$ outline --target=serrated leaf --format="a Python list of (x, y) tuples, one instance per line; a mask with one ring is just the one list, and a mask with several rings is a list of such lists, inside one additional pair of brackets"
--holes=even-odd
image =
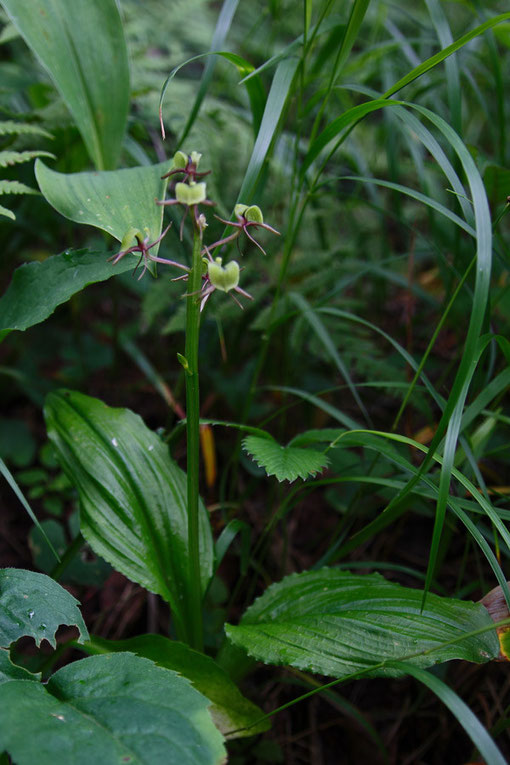
[(41, 262), (37, 261), (23, 265), (16, 269), (8, 289), (0, 299), (0, 341), (12, 330), (23, 331), (32, 326), (45, 320), (60, 305), (89, 284), (100, 282), (134, 267), (138, 261), (130, 256), (123, 259), (114, 267), (108, 260), (108, 253), (85, 250), (75, 250), (52, 256)]
[(21, 667), (11, 662), (8, 649), (0, 648), (0, 684), (4, 683), (11, 680), (31, 680), (36, 681), (40, 678), (39, 674), (33, 674)]
[[(460, 639), (470, 632), (493, 625), (486, 609), (482, 605), (429, 594), (422, 613), (423, 591), (388, 582), (378, 574), (360, 576), (332, 568), (325, 568), (318, 571), (291, 575), (271, 586), (245, 613), (239, 626), (226, 626), (227, 635), (232, 642), (260, 661), (271, 664), (286, 664), (302, 669), (340, 678), (362, 670), (368, 670), (370, 676), (396, 676), (400, 673), (393, 668), (381, 666), (370, 670), (382, 661), (404, 659), (419, 667), (425, 667), (453, 659), (460, 659), (480, 663), (498, 657), (499, 646), (495, 630)], [(460, 641), (445, 645), (456, 638)]]
[[(155, 204), (156, 200), (164, 199), (168, 179), (161, 180), (161, 176), (168, 171), (169, 163), (163, 163), (113, 171), (67, 174), (59, 173), (48, 168), (39, 160), (35, 166), (35, 174), (41, 190), (46, 199), (61, 215), (76, 222), (93, 226), (110, 234), (121, 242), (129, 230), (140, 231), (152, 242), (161, 234), (164, 208)], [(158, 249), (157, 245), (151, 252), (156, 254)]]
[[(77, 392), (63, 390), (52, 393), (46, 398), (45, 413), (48, 432), (64, 471), (78, 490), (81, 506), (81, 531), (94, 551), (127, 577), (167, 600), (171, 605), (180, 638), (184, 635), (187, 584), (189, 571), (188, 554), (188, 530), (186, 504), (186, 475), (170, 458), (168, 448), (157, 435), (147, 428), (140, 417), (126, 409), (112, 408), (100, 401)], [(200, 503), (199, 535), (202, 585), (204, 592), (212, 574), (214, 552), (209, 519), (204, 506)]]
[(5, 9), (27, 43), (48, 71), (72, 114), (96, 168), (109, 169), (116, 167), (124, 137), (129, 103), (129, 72), (126, 45), (118, 6), (115, 0), (89, 0), (73, 4), (71, 17), (68, 0), (2, 0)]
[(54, 138), (49, 132), (38, 125), (32, 124), (33, 123), (18, 122), (11, 120), (6, 120), (4, 121), (0, 121), (0, 135), (39, 135), (48, 138)]
[(291, 446), (282, 446), (273, 439), (250, 435), (243, 439), (243, 447), (259, 466), (265, 468), (267, 475), (274, 475), (280, 483), (285, 480), (291, 482), (299, 478), (305, 479), (310, 476), (322, 471), (329, 463), (327, 456), (315, 450)]
[(54, 155), (49, 152), (40, 150), (28, 151), (2, 150), (4, 151), (0, 151), (0, 167), (6, 167), (27, 162), (38, 157), (43, 157), (55, 158)]
[(89, 639), (88, 632), (78, 607), (79, 602), (55, 581), (46, 575), (19, 569), (8, 568), (0, 570), (0, 647), (7, 647), (21, 637), (27, 636), (33, 638), (38, 646), (44, 638), (54, 647), (56, 647), (55, 633), (60, 625), (76, 626), (79, 631), (79, 642)]
[(121, 641), (113, 641), (94, 637), (81, 649), (91, 654), (124, 651), (131, 652), (155, 662), (158, 666), (175, 671), (189, 680), (195, 688), (206, 696), (212, 704), (210, 710), (211, 716), (217, 727), (224, 735), (230, 731), (252, 726), (246, 730), (241, 730), (232, 737), (257, 735), (271, 727), (267, 719), (256, 725), (252, 725), (265, 714), (260, 708), (244, 697), (225, 671), (211, 658), (180, 642), (171, 640), (160, 635), (147, 634)]
[(0, 180), (0, 194), (39, 194), (38, 191), (20, 182), (16, 181), (4, 180)]
[(122, 654), (90, 657), (68, 665), (54, 674), (46, 685), (27, 681), (15, 680), (0, 684), (0, 751), (6, 750), (18, 765), (52, 765), (56, 762), (78, 765), (130, 763), (134, 765), (166, 765), (173, 762), (183, 765), (219, 765), (226, 760), (222, 737), (212, 722), (207, 708), (209, 703), (185, 678), (132, 654)]

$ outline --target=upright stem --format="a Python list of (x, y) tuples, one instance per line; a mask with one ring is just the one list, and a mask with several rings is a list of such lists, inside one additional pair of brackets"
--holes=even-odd
[(195, 227), (194, 234), (192, 268), (187, 281), (190, 295), (187, 300), (185, 353), (187, 363), (186, 376), (187, 448), (187, 506), (188, 528), (188, 558), (189, 562), (187, 603), (189, 643), (196, 650), (203, 650), (202, 594), (201, 587), (199, 537), (199, 399), (198, 347), (199, 343), (200, 308), (200, 291), (202, 284), (202, 260), (201, 256), (202, 242), (201, 232)]

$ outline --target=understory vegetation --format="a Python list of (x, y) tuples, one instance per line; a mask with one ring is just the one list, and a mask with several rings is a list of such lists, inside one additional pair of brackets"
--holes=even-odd
[(510, 292), (510, 155), (509, 124), (510, 12), (503, 1), (316, 0), (222, 0), (0, 0), (0, 356), (0, 498), (0, 765), (220, 764), (504, 764), (510, 756), (509, 606)]

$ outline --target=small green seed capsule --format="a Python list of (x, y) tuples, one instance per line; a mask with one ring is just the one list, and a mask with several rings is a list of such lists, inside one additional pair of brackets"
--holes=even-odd
[(234, 212), (236, 216), (244, 216), (245, 212), (248, 208), (250, 206), (240, 203), (239, 203), (235, 205)]
[(192, 151), (190, 155), (191, 159), (191, 162), (198, 168), (199, 163), (202, 156), (202, 154), (198, 152), (194, 151)]
[(172, 168), (175, 169), (185, 169), (187, 165), (188, 161), (188, 157), (183, 151), (178, 151), (174, 154)]
[(239, 264), (235, 261), (230, 261), (224, 268), (222, 265), (222, 258), (219, 257), (213, 262), (208, 262), (208, 273), (211, 284), (217, 289), (221, 291), (228, 292), (238, 286), (240, 273)]
[(192, 182), (188, 184), (180, 182), (175, 185), (175, 194), (178, 202), (189, 206), (198, 204), (206, 200), (206, 183), (202, 182), (200, 183), (194, 183)]

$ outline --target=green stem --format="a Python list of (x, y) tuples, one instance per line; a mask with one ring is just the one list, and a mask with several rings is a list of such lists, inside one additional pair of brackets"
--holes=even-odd
[(189, 275), (188, 284), (190, 296), (187, 300), (185, 353), (187, 365), (186, 372), (187, 454), (187, 504), (188, 526), (188, 593), (187, 602), (189, 645), (198, 650), (203, 650), (202, 596), (201, 587), (199, 537), (199, 419), (200, 415), (198, 357), (200, 314), (200, 291), (202, 284), (202, 260), (201, 256), (202, 242), (201, 232), (195, 227), (193, 246), (192, 269)]

